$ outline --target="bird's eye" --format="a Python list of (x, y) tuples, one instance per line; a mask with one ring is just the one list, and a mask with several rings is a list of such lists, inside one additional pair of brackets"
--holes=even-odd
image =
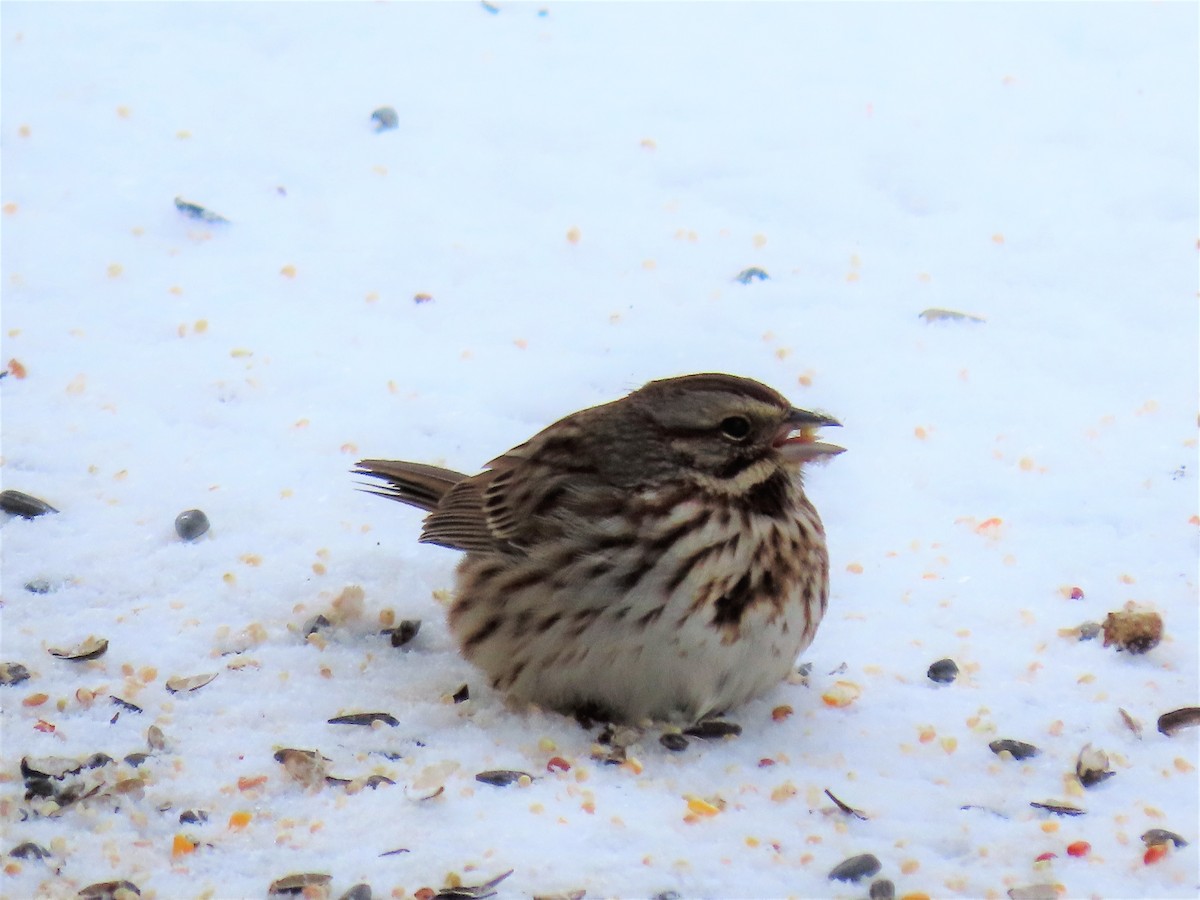
[(748, 436), (751, 430), (750, 422), (745, 417), (739, 416), (731, 416), (722, 420), (719, 426), (720, 430), (725, 436), (735, 440), (743, 440)]

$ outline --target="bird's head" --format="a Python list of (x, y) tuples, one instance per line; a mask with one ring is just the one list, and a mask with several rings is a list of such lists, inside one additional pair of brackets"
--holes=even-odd
[(817, 440), (816, 431), (823, 426), (837, 426), (841, 423), (830, 416), (794, 407), (779, 392), (751, 379), (716, 373), (690, 375), (651, 382), (626, 398), (630, 408), (648, 420), (654, 436), (676, 461), (717, 479), (728, 479), (736, 491), (740, 479), (755, 479), (782, 465), (796, 468), (802, 464), (825, 459), (843, 452), (845, 448)]

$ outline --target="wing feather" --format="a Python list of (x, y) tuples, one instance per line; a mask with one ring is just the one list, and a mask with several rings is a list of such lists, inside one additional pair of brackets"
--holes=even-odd
[[(526, 547), (578, 522), (579, 514), (570, 510), (586, 495), (612, 492), (616, 488), (604, 481), (593, 461), (581, 457), (575, 436), (561, 432), (563, 420), (488, 463), (484, 471), (471, 476), (427, 464), (380, 460), (362, 460), (355, 471), (387, 482), (374, 493), (427, 510), (420, 541), (471, 552), (524, 553)], [(588, 410), (567, 418), (578, 419), (593, 412)]]

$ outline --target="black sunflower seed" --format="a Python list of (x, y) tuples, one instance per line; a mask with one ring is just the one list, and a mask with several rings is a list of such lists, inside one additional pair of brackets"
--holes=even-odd
[(1070, 805), (1053, 802), (1029, 802), (1031, 807), (1045, 810), (1056, 815), (1073, 816), (1080, 816), (1085, 814), (1085, 810)]
[(186, 217), (215, 224), (222, 223), (228, 223), (228, 219), (200, 205), (185, 200), (181, 197), (176, 197), (173, 204)]
[(1159, 732), (1165, 735), (1170, 736), (1183, 729), (1200, 725), (1200, 708), (1194, 707), (1187, 707), (1178, 709), (1162, 714), (1157, 721), (1157, 727)]
[(335, 717), (327, 720), (327, 724), (344, 725), (371, 726), (377, 720), (391, 727), (396, 727), (400, 724), (395, 717), (385, 712), (365, 712), (363, 713), (353, 713)]
[(120, 891), (126, 891), (137, 896), (141, 895), (140, 889), (132, 882), (122, 880), (97, 883), (82, 888), (76, 896), (82, 900), (114, 900)]
[(300, 895), (304, 893), (306, 888), (313, 887), (319, 890), (325, 888), (332, 880), (332, 876), (319, 873), (302, 873), (289, 875), (276, 880), (269, 885), (268, 894), (276, 896), (285, 895)]
[(0, 510), (27, 519), (32, 519), (43, 515), (60, 512), (41, 499), (17, 490), (7, 489), (0, 492)]
[(1035, 746), (1025, 742), (1009, 739), (1000, 739), (992, 741), (988, 745), (992, 752), (998, 755), (1007, 750), (1016, 760), (1022, 760), (1039, 755), (1041, 751)]
[(495, 786), (502, 787), (510, 785), (517, 782), (523, 777), (533, 778), (528, 773), (512, 770), (488, 770), (476, 774), (475, 779), (479, 782)]
[(686, 750), (689, 745), (687, 738), (682, 733), (673, 732), (669, 732), (661, 735), (659, 739), (661, 745), (668, 750), (674, 752), (680, 752)]
[(371, 119), (375, 124), (375, 131), (380, 132), (398, 128), (399, 122), (399, 118), (398, 114), (394, 108), (387, 106), (383, 106), (373, 111), (371, 115)]
[(10, 856), (21, 859), (45, 859), (52, 855), (50, 851), (33, 842), (28, 841), (20, 844), (8, 852)]
[(1147, 846), (1161, 845), (1170, 842), (1177, 848), (1187, 847), (1188, 843), (1184, 838), (1177, 834), (1168, 830), (1155, 828), (1147, 831), (1140, 837)]
[(769, 279), (768, 273), (763, 269), (759, 267), (750, 267), (741, 271), (734, 279), (742, 284), (749, 284), (755, 281), (764, 281)]
[(929, 666), (927, 673), (927, 677), (936, 683), (945, 684), (954, 682), (958, 675), (959, 669), (953, 659), (945, 658), (935, 662)]
[(497, 896), (497, 892), (493, 889), (512, 874), (512, 869), (486, 883), (475, 886), (461, 886), (444, 888), (435, 895), (434, 900), (484, 900), (488, 898)]
[(833, 880), (856, 882), (864, 878), (873, 876), (879, 872), (881, 868), (880, 861), (872, 854), (867, 853), (854, 856), (845, 860), (829, 872), (828, 879)]
[(389, 636), (391, 645), (396, 648), (405, 646), (415, 638), (421, 628), (421, 620), (403, 620), (394, 628), (383, 629), (381, 633)]
[(737, 736), (743, 732), (741, 726), (735, 723), (717, 719), (712, 719), (699, 722), (684, 730), (684, 734), (703, 739), (713, 739)]

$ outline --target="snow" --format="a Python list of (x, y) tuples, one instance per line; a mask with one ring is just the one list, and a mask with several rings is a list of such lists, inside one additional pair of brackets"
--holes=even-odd
[[(3, 4), (3, 356), (3, 486), (45, 498), (60, 514), (3, 521), (3, 661), (24, 663), (31, 680), (3, 688), (2, 852), (31, 840), (55, 852), (47, 861), (5, 859), (4, 896), (69, 897), (92, 882), (129, 879), (148, 897), (257, 897), (290, 872), (329, 873), (332, 897), (363, 881), (385, 898), (511, 874), (500, 895), (862, 897), (868, 886), (827, 880), (844, 858), (873, 852), (899, 896), (1003, 897), (1009, 888), (1054, 883), (1068, 896), (1194, 897), (1198, 886), (1198, 732), (1157, 733), (1160, 713), (1197, 703), (1197, 49), (1195, 4)], [(471, 471), (556, 419), (660, 377), (721, 370), (754, 377), (842, 420), (846, 453), (805, 479), (828, 530), (834, 580), (830, 613), (807, 654), (812, 674), (730, 714), (745, 733), (671, 754), (648, 732), (622, 767), (590, 759), (595, 734), (555, 714), (510, 709), (457, 654), (438, 598), (451, 586), (456, 553), (416, 543), (420, 514), (356, 491), (350, 467), (365, 455), (422, 460)], [(21, 757), (115, 757), (88, 784), (144, 779), (143, 796), (102, 794), (51, 816), (24, 796)], [(1059, 635), (1133, 601), (1163, 615), (1165, 639), (1143, 656)], [(298, 784), (272, 756), (283, 747), (321, 751), (339, 778), (384, 774), (397, 783), (359, 791)], [(1116, 776), (1083, 791), (1070, 776), (1085, 743), (1107, 751)], [(424, 623), (411, 646), (395, 650), (378, 632), (384, 612)], [(1149, 866), (1140, 834), (1158, 826), (1190, 841)], [(56, 660), (45, 650), (105, 636), (110, 649), (91, 663)], [(194, 544), (174, 536), (176, 514), (201, 507), (213, 529)], [(330, 726), (325, 720), (350, 711), (389, 711), (397, 727)], [(987, 743), (1005, 737), (1036, 743), (1040, 757), (1000, 760)], [(341, 596), (341, 621), (307, 643), (301, 627)], [(488, 768), (528, 771), (533, 784), (496, 788), (473, 780)], [(136, 770), (124, 761), (155, 723), (167, 742)], [(228, 225), (186, 218), (172, 205), (177, 195), (229, 218)], [(934, 686), (925, 670), (947, 655), (963, 670), (954, 685)], [(169, 694), (166, 679), (212, 672), (219, 677), (194, 693)], [(981, 315), (986, 323), (919, 319), (932, 306)], [(384, 104), (398, 111), (399, 129), (376, 133), (369, 115)], [(1087, 809), (1061, 818), (1028, 806), (1052, 798)], [(844, 708), (821, 701), (842, 680), (860, 691)], [(869, 818), (847, 818), (822, 794), (826, 788)], [(208, 811), (207, 825), (179, 824), (187, 808)], [(743, 286), (735, 276), (754, 265), (770, 276)], [(1144, 724), (1139, 739), (1117, 709)]]

